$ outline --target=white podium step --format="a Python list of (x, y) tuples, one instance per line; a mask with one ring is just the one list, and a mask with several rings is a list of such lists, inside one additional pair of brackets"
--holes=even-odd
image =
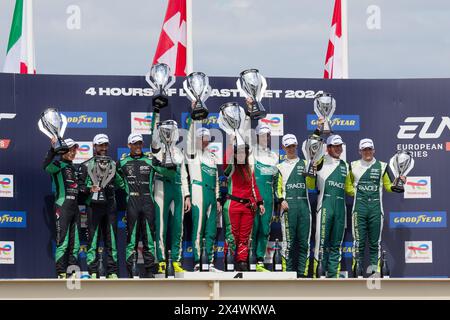
[[(206, 280), (227, 280), (236, 279), (259, 280), (294, 280), (297, 278), (295, 272), (240, 272), (236, 271), (234, 272), (192, 272), (176, 273), (175, 276), (176, 279)], [(164, 274), (156, 274), (155, 277), (160, 279), (165, 278)]]

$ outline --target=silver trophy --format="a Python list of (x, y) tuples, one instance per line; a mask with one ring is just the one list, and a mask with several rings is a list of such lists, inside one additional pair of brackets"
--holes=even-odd
[(389, 166), (392, 171), (395, 177), (392, 187), (392, 191), (397, 192), (404, 192), (404, 182), (400, 178), (400, 176), (405, 176), (411, 171), (414, 166), (414, 159), (411, 152), (402, 150), (397, 152), (390, 160)]
[(320, 137), (312, 135), (303, 143), (302, 149), (307, 163), (305, 169), (303, 173), (304, 176), (308, 176), (315, 177), (316, 175), (316, 171), (314, 165), (324, 154), (324, 140)]
[(98, 192), (94, 192), (92, 196), (92, 201), (98, 202), (102, 202), (106, 201), (105, 188), (109, 182), (113, 179), (116, 173), (116, 164), (113, 159), (107, 156), (95, 156), (93, 160), (88, 162), (87, 166), (87, 170), (88, 174), (92, 181), (93, 186), (101, 188)]
[(235, 102), (230, 102), (223, 104), (220, 108), (219, 116), (217, 121), (220, 128), (225, 131), (226, 134), (231, 135), (235, 135), (236, 139), (236, 147), (239, 149), (245, 147), (245, 141), (243, 137), (244, 133), (244, 128), (245, 112), (243, 108), (239, 104)]
[(146, 76), (146, 80), (149, 85), (154, 89), (155, 93), (152, 102), (154, 107), (160, 109), (167, 106), (168, 104), (167, 90), (175, 83), (176, 79), (172, 74), (170, 68), (167, 64), (159, 63), (152, 66), (150, 72)]
[(163, 151), (161, 166), (167, 168), (176, 168), (176, 163), (174, 157), (172, 153), (173, 147), (178, 140), (179, 136), (177, 122), (173, 120), (166, 120), (158, 124), (158, 131), (161, 143), (162, 143), (164, 148)]
[(204, 102), (207, 100), (211, 92), (211, 88), (209, 84), (209, 79), (207, 75), (201, 72), (193, 72), (187, 76), (185, 81), (183, 83), (183, 87), (188, 97), (195, 105), (192, 110), (191, 115), (192, 120), (202, 120), (208, 117), (209, 112)]
[(324, 124), (321, 133), (327, 134), (332, 133), (330, 120), (334, 113), (336, 108), (336, 102), (334, 98), (328, 93), (322, 93), (317, 95), (314, 101), (314, 110), (317, 116), (324, 118)]
[(67, 125), (67, 119), (65, 115), (59, 113), (57, 109), (53, 108), (48, 108), (41, 114), (38, 122), (38, 126), (41, 131), (51, 139), (57, 139), (53, 147), (56, 153), (63, 154), (67, 152), (69, 148), (67, 146), (64, 142), (63, 138)]
[(251, 98), (252, 100), (251, 106), (249, 106), (248, 114), (251, 118), (256, 120), (264, 118), (267, 114), (266, 110), (261, 103), (261, 100), (267, 88), (267, 83), (265, 78), (261, 75), (257, 69), (247, 69), (249, 70), (242, 71), (238, 80), (237, 81), (237, 87), (240, 92), (247, 98)]

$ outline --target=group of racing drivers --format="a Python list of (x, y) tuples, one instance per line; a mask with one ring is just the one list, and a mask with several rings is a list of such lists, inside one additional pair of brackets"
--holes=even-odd
[[(159, 108), (153, 108), (151, 152), (143, 153), (143, 136), (132, 132), (128, 138), (129, 153), (116, 163), (114, 175), (105, 186), (96, 185), (89, 173), (97, 156), (107, 156), (110, 141), (106, 134), (98, 134), (93, 138), (94, 157), (79, 165), (73, 163), (79, 146), (71, 139), (64, 140), (69, 150), (58, 157), (52, 145), (42, 167), (52, 176), (55, 190), (56, 249), (55, 253), (56, 273), (59, 278), (67, 278), (67, 267), (78, 264), (80, 219), (79, 201), (86, 205), (88, 242), (86, 260), (90, 278), (99, 277), (99, 260), (98, 243), (103, 238), (106, 262), (105, 266), (107, 278), (118, 279), (117, 218), (116, 191), (121, 188), (126, 194), (126, 228), (127, 236), (125, 257), (128, 276), (133, 277), (137, 257), (138, 241), (142, 241), (142, 253), (145, 272), (144, 277), (153, 278), (156, 273), (165, 273), (169, 256), (175, 272), (185, 272), (182, 265), (183, 216), (190, 211), (192, 218), (192, 248), (195, 272), (200, 270), (200, 258), (202, 251), (206, 252), (210, 272), (222, 272), (215, 266), (214, 255), (218, 221), (224, 221), (225, 251), (233, 255), (237, 271), (248, 271), (249, 243), (251, 238), (253, 254), (256, 258), (256, 272), (269, 272), (265, 260), (273, 215), (280, 215), (283, 239), (281, 248), (283, 271), (297, 272), (297, 277), (320, 276), (320, 270), (329, 278), (340, 277), (341, 253), (346, 221), (346, 194), (354, 198), (351, 216), (354, 247), (353, 263), (363, 264), (365, 245), (368, 240), (370, 259), (368, 274), (380, 271), (381, 241), (383, 223), (382, 188), (391, 193), (392, 176), (386, 163), (375, 159), (374, 142), (370, 139), (362, 139), (359, 144), (360, 159), (349, 163), (341, 159), (344, 143), (341, 136), (332, 134), (326, 137), (326, 154), (313, 165), (317, 176), (304, 176), (306, 161), (298, 157), (298, 142), (295, 135), (287, 134), (282, 137), (282, 147), (286, 154), (284, 161), (279, 164), (279, 155), (271, 150), (271, 127), (261, 122), (255, 129), (256, 141), (248, 138), (243, 149), (237, 149), (235, 136), (227, 136), (223, 172), (227, 180), (227, 191), (225, 197), (221, 196), (219, 181), (220, 166), (218, 157), (208, 148), (212, 133), (199, 122), (188, 118), (188, 137), (185, 151), (174, 145), (170, 151), (175, 164), (170, 169), (162, 165), (165, 149), (155, 127), (160, 120)], [(309, 272), (312, 213), (316, 221), (313, 272)], [(318, 190), (317, 209), (312, 212), (308, 190)], [(324, 119), (319, 118), (318, 127), (312, 135), (323, 136), (321, 129)], [(250, 130), (252, 122), (247, 114), (244, 127)], [(100, 199), (92, 196), (101, 191), (105, 196)]]

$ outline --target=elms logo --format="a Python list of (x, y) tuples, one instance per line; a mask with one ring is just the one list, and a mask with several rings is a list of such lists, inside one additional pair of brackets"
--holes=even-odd
[(145, 135), (150, 135), (151, 133), (151, 126), (153, 114), (152, 113), (142, 112), (132, 112), (131, 115), (131, 130), (133, 133), (137, 133)]
[(431, 198), (431, 176), (418, 177), (414, 177), (408, 176), (405, 186), (404, 199), (419, 198)]
[(0, 264), (14, 264), (14, 242), (12, 241), (0, 241)]
[[(360, 115), (334, 115), (330, 120), (331, 126), (334, 131), (360, 131)], [(313, 115), (309, 114), (307, 117), (307, 130), (315, 130), (317, 127), (318, 118), (317, 115)]]
[(269, 125), (271, 129), (271, 134), (274, 136), (280, 136), (284, 135), (284, 118), (283, 114), (267, 114), (267, 116), (259, 121), (260, 125), (262, 123)]
[(432, 241), (405, 241), (405, 263), (432, 263)]
[(428, 211), (426, 212), (390, 212), (390, 228), (447, 228), (447, 213), (444, 211)]
[[(404, 121), (404, 123), (408, 123), (408, 125), (400, 125), (400, 127), (397, 136), (398, 139), (411, 139), (415, 138), (418, 133), (418, 138), (423, 139), (436, 139), (440, 138), (442, 134), (445, 129), (450, 130), (450, 117), (446, 116), (442, 116), (439, 124), (435, 132), (429, 132), (430, 127), (432, 126), (433, 122), (439, 122), (439, 119), (435, 120), (435, 117), (407, 117)], [(423, 124), (422, 128), (417, 133), (419, 126), (417, 123)], [(414, 123), (410, 126), (409, 123)]]
[(14, 196), (14, 179), (13, 175), (0, 175), (0, 197), (9, 198), (13, 198)]
[(67, 126), (69, 128), (107, 128), (107, 112), (62, 112), (67, 118), (68, 123)]

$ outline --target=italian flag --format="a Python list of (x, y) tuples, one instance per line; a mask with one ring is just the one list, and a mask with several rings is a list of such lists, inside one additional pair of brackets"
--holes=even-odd
[(34, 51), (33, 26), (32, 19), (32, 0), (16, 0), (16, 3), (11, 27), (6, 58), (3, 71), (9, 73), (36, 74)]

